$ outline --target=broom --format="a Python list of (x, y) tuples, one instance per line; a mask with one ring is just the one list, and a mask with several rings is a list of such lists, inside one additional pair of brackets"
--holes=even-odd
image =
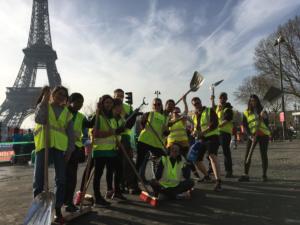
[[(136, 169), (135, 165), (133, 163), (129, 157), (126, 151), (126, 150), (122, 144), (118, 139), (116, 135), (115, 136), (116, 141), (118, 148), (119, 146), (126, 159), (132, 168), (137, 177), (140, 182), (143, 189), (143, 190), (140, 195), (140, 199), (145, 202), (147, 202), (152, 206), (157, 206), (158, 204), (157, 198), (151, 195), (149, 189), (148, 189), (140, 175)], [(112, 129), (106, 117), (104, 116), (106, 123), (110, 129)]]

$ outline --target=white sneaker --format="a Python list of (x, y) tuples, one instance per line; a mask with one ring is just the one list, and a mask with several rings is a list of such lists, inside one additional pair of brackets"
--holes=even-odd
[(178, 194), (176, 195), (176, 199), (180, 200), (183, 199), (190, 199), (191, 197), (191, 195), (189, 191), (185, 192), (182, 192), (184, 193)]

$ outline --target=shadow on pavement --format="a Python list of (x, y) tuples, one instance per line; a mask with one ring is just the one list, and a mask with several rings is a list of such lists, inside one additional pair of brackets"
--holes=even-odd
[(149, 206), (142, 202), (138, 201), (136, 197), (131, 201), (120, 204), (117, 203), (106, 209), (99, 209), (85, 217), (80, 218), (72, 223), (73, 225), (78, 224), (131, 224), (135, 225), (148, 224), (176, 224), (180, 225), (191, 224), (207, 224), (211, 225), (230, 224), (253, 225), (264, 224), (277, 225), (290, 224), (300, 224), (299, 206), (300, 192), (298, 187), (287, 185), (273, 183), (251, 182), (247, 183), (225, 182), (223, 191), (218, 193), (210, 190), (200, 190), (199, 187), (193, 192), (193, 197), (191, 200), (165, 201), (161, 201), (159, 206), (156, 208)]

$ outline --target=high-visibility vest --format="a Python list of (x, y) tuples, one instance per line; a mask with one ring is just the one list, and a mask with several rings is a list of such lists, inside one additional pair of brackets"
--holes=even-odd
[[(126, 116), (130, 115), (132, 111), (132, 107), (130, 105), (123, 103), (123, 111), (122, 115), (121, 115), (124, 120), (125, 120), (125, 116)], [(131, 134), (131, 129), (125, 129), (125, 130), (122, 134), (122, 135), (126, 135), (130, 136)]]
[[(110, 150), (116, 150), (116, 137), (115, 135), (111, 135), (111, 136), (103, 138), (96, 137), (94, 141), (93, 150), (93, 151)], [(112, 129), (116, 129), (117, 127), (117, 123), (115, 119), (115, 118), (108, 119), (101, 115), (99, 115), (99, 128), (97, 128), (101, 131), (108, 131)]]
[[(201, 114), (200, 123), (199, 127), (201, 130), (202, 131), (208, 128), (208, 125), (210, 121), (210, 108), (206, 107), (202, 113)], [(198, 118), (196, 114), (195, 113), (192, 117), (192, 118), (194, 125), (194, 131), (197, 131), (198, 123)], [(214, 135), (219, 135), (219, 133), (218, 128), (215, 129), (205, 134), (204, 136), (207, 137)]]
[(193, 113), (192, 117), (193, 125), (193, 130), (194, 132), (197, 131), (198, 123), (198, 115), (197, 117), (196, 113)]
[(188, 138), (186, 130), (185, 122), (183, 120), (179, 120), (170, 127), (169, 128), (170, 133), (167, 138), (168, 146), (171, 143), (179, 142), (188, 141)]
[(123, 108), (124, 112), (123, 113), (125, 114), (121, 116), (124, 117), (125, 117), (125, 115), (130, 115), (130, 114), (132, 111), (132, 107), (130, 105), (123, 103)]
[(83, 135), (82, 130), (83, 121), (85, 117), (82, 113), (78, 112), (77, 112), (75, 116), (74, 125), (74, 131), (75, 141), (75, 145), (80, 148), (83, 146), (82, 139)]
[[(163, 136), (163, 128), (165, 127), (166, 123), (166, 117), (160, 113), (158, 112), (150, 112), (148, 116), (146, 125), (144, 129), (141, 132), (139, 136), (138, 141), (145, 143), (156, 148), (163, 148), (163, 144), (160, 142), (164, 141)], [(152, 128), (148, 125), (151, 124)], [(153, 127), (154, 131), (152, 129)], [(155, 131), (156, 133), (153, 132)]]
[(184, 165), (182, 161), (178, 162), (176, 160), (174, 167), (172, 167), (172, 164), (169, 156), (162, 156), (162, 158), (161, 158), (163, 166), (164, 166), (162, 176), (159, 182), (162, 186), (166, 188), (175, 187), (183, 180), (182, 169)]
[[(49, 103), (48, 107), (48, 111), (49, 135), (49, 147), (51, 148), (55, 148), (62, 151), (66, 151), (68, 146), (68, 138), (66, 132), (67, 127), (69, 122), (72, 118), (73, 117), (71, 113), (66, 106), (64, 108), (59, 116), (57, 120), (55, 114), (51, 105)], [(35, 148), (36, 152), (40, 151), (40, 150), (45, 148), (45, 126), (37, 123), (34, 130), (34, 136)]]
[(245, 118), (246, 117), (249, 129), (250, 129), (251, 134), (255, 134), (257, 131), (261, 131), (264, 135), (270, 136), (270, 131), (263, 121), (259, 121), (259, 119), (258, 115), (250, 111), (246, 110), (244, 113)]
[[(227, 133), (232, 134), (233, 125), (232, 121), (228, 121), (224, 126), (220, 127), (219, 126), (219, 131), (222, 132), (223, 132)], [(222, 110), (221, 107), (217, 106), (216, 111), (217, 117), (218, 115), (218, 121), (220, 125), (224, 119), (224, 113), (228, 110), (230, 109), (228, 108), (226, 108)]]

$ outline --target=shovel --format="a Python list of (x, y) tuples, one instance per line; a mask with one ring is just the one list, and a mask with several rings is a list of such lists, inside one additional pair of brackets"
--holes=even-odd
[(215, 97), (215, 87), (217, 86), (224, 81), (223, 79), (221, 80), (216, 82), (211, 85), (210, 88), (212, 92), (212, 100), (211, 98), (212, 102), (212, 106), (214, 109), (215, 105), (214, 99)]
[(250, 149), (245, 162), (246, 165), (249, 165), (250, 162), (254, 151), (255, 147), (257, 143), (257, 139), (256, 135), (254, 135), (251, 145)]
[[(24, 221), (23, 225), (51, 225), (52, 215), (52, 213), (54, 206), (53, 202), (55, 201), (54, 193), (49, 191), (48, 174), (48, 167), (49, 147), (49, 121), (47, 121), (46, 125), (42, 128), (45, 129), (45, 147), (44, 174), (44, 191), (35, 197), (29, 210)], [(47, 119), (48, 117), (48, 110), (47, 111)], [(47, 104), (47, 109), (48, 109), (48, 105)]]
[[(246, 165), (249, 165), (250, 161), (251, 161), (252, 155), (254, 151), (256, 145), (258, 141), (257, 138), (257, 136), (256, 133), (253, 137), (252, 143), (248, 154), (245, 162)], [(257, 131), (260, 126), (262, 119), (260, 115), (258, 117), (258, 122), (256, 128)]]
[(190, 92), (196, 92), (203, 83), (204, 81), (204, 77), (197, 71), (195, 71), (192, 78), (190, 82), (190, 87), (189, 91), (188, 91), (177, 101), (175, 105), (176, 105), (185, 97), (183, 96), (187, 96)]
[(217, 82), (216, 82), (210, 86), (210, 88), (212, 91), (212, 96), (216, 95), (215, 94), (214, 88), (224, 81), (223, 79), (221, 80)]

